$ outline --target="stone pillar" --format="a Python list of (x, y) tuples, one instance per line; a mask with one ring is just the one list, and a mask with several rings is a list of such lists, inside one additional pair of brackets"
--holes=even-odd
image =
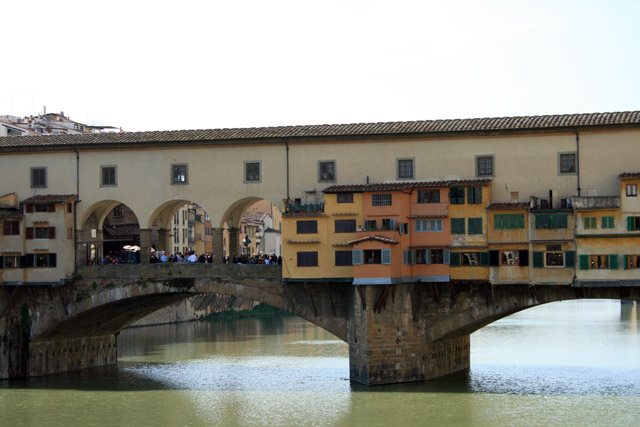
[(219, 264), (222, 262), (222, 258), (224, 254), (224, 243), (223, 238), (224, 228), (212, 228), (212, 241), (213, 253), (212, 255), (214, 264)]
[(239, 256), (241, 253), (239, 246), (240, 244), (239, 240), (240, 228), (229, 228), (229, 256), (231, 260), (237, 255)]
[(158, 229), (157, 232), (158, 237), (158, 241), (156, 245), (157, 250), (165, 251), (167, 255), (171, 254), (173, 250), (172, 247), (171, 236), (170, 234), (171, 230), (167, 229)]
[(423, 304), (416, 304), (415, 310), (413, 304), (417, 302), (412, 294), (413, 287), (421, 284), (395, 284), (395, 296), (391, 295), (392, 290), (387, 290), (387, 297), (383, 305), (381, 296), (386, 286), (374, 285), (360, 286), (361, 293), (354, 287), (348, 331), (350, 374), (351, 380), (368, 385), (375, 385), (428, 380), (449, 374), (470, 367), (470, 338), (468, 334), (432, 342), (428, 336), (428, 329), (438, 326), (428, 316), (433, 313)]
[(113, 364), (117, 362), (116, 339), (115, 335), (67, 339), (29, 343), (29, 363), (28, 376), (37, 376), (107, 365)]
[(151, 239), (151, 231), (153, 230), (147, 229), (140, 229), (140, 259), (141, 264), (149, 264), (150, 259)]
[[(89, 227), (81, 230), (76, 230), (78, 243), (76, 247), (76, 258), (79, 266), (83, 266), (88, 264), (88, 254), (90, 250), (90, 245), (93, 244), (96, 246), (96, 260), (97, 264), (100, 264), (104, 255), (102, 249), (102, 241), (103, 235), (102, 230), (98, 230), (94, 228)], [(94, 238), (92, 235), (92, 230), (96, 230)]]

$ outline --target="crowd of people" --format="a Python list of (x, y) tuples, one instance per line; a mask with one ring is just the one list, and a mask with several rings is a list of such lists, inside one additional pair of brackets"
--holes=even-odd
[(223, 263), (227, 264), (231, 263), (236, 264), (255, 264), (278, 265), (282, 264), (282, 256), (276, 256), (275, 253), (268, 254), (260, 252), (261, 253), (255, 254), (255, 253), (249, 257), (242, 255), (235, 255), (231, 261), (229, 255), (226, 255), (223, 260)]
[[(163, 251), (152, 250), (149, 262), (153, 264), (156, 263), (213, 263), (214, 259), (212, 253), (205, 253), (198, 255), (193, 251), (182, 253), (167, 254)], [(268, 254), (260, 252), (255, 253), (250, 256), (244, 255), (236, 255), (231, 258), (228, 254), (221, 259), (223, 264), (251, 264), (282, 265), (282, 257), (278, 256), (274, 253)], [(103, 265), (127, 263), (139, 263), (138, 252), (126, 252), (118, 255), (111, 252), (98, 262)], [(91, 265), (96, 264), (96, 260), (93, 258), (87, 262)]]

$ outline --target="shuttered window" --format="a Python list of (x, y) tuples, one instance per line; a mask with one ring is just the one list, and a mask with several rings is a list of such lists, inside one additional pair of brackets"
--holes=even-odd
[(483, 233), (482, 226), (482, 218), (469, 218), (468, 221), (468, 234), (473, 235), (477, 234), (481, 234)]
[(297, 267), (313, 267), (318, 266), (318, 252), (297, 252)]
[(317, 229), (317, 223), (316, 219), (311, 221), (296, 221), (297, 234), (315, 234), (318, 232)]
[(494, 229), (499, 230), (524, 229), (524, 214), (494, 214)]
[(452, 218), (451, 221), (451, 234), (465, 234), (465, 219), (463, 218)]
[(344, 220), (335, 220), (335, 233), (355, 233), (356, 231), (356, 220), (354, 219), (346, 219)]

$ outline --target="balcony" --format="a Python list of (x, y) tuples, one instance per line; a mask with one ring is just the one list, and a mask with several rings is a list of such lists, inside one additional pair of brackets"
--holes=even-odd
[(583, 209), (615, 209), (620, 208), (620, 196), (594, 196), (592, 197), (575, 197), (572, 199), (574, 208), (578, 210)]
[(445, 202), (439, 203), (413, 203), (411, 207), (411, 217), (447, 217), (449, 214), (449, 203)]
[(286, 209), (286, 213), (320, 213), (324, 211), (324, 204), (319, 203), (317, 204), (287, 204)]
[(531, 196), (530, 199), (530, 208), (536, 210), (534, 209), (543, 210), (571, 210), (573, 206), (573, 198), (549, 197), (546, 198)]

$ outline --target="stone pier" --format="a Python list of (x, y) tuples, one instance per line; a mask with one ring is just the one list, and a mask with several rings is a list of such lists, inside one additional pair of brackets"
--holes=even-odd
[(117, 348), (115, 335), (95, 337), (75, 338), (54, 341), (30, 342), (29, 349), (28, 376), (37, 376), (114, 364), (117, 360)]

